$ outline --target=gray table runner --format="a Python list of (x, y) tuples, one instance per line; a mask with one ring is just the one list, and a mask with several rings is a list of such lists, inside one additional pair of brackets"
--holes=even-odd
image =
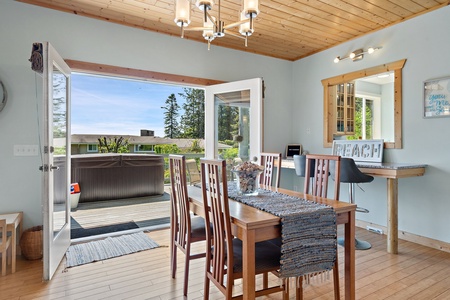
[(261, 189), (258, 196), (252, 196), (238, 195), (235, 183), (228, 183), (229, 197), (240, 202), (270, 213), (281, 218), (282, 231), (281, 264), (281, 277), (285, 278), (316, 274), (323, 271), (332, 269), (335, 261), (337, 248), (336, 239), (337, 232), (336, 227), (336, 214), (333, 208), (325, 205), (316, 203), (299, 198), (276, 192)]

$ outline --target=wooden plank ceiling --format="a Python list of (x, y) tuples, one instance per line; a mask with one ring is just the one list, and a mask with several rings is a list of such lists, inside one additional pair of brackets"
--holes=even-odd
[[(243, 40), (232, 36), (217, 38), (212, 42), (211, 52), (216, 45), (282, 59), (292, 61), (305, 57), (352, 39), (390, 26), (430, 11), (449, 5), (450, 0), (260, 0), (260, 13), (255, 20), (255, 32), (248, 40), (248, 44), (246, 48)], [(180, 36), (180, 29), (174, 22), (174, 6), (175, 0), (16, 0), (22, 2), (93, 18), (175, 36)], [(227, 24), (237, 22), (242, 0), (222, 0), (221, 5), (221, 19)], [(195, 5), (195, 0), (191, 0), (191, 27), (202, 26), (202, 13)], [(207, 44), (200, 32), (185, 31), (185, 39), (196, 40)], [(217, 16), (217, 0), (216, 5), (210, 13)]]

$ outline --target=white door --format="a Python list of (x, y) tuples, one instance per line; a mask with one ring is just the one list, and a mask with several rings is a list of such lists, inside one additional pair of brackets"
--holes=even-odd
[(238, 145), (238, 157), (242, 160), (254, 160), (258, 158), (262, 150), (263, 138), (263, 95), (262, 91), (263, 87), (263, 82), (262, 78), (250, 79), (205, 87), (205, 157), (210, 159), (215, 158), (222, 158), (220, 154), (222, 150), (226, 149), (227, 145), (219, 142), (219, 135), (220, 111), (225, 107), (229, 107), (235, 110), (238, 115), (238, 134), (232, 138)]
[(43, 273), (44, 280), (50, 280), (61, 262), (70, 244), (70, 203), (69, 199), (70, 187), (70, 117), (70, 75), (71, 71), (69, 67), (49, 43), (45, 41), (42, 45), (43, 53), (43, 116), (44, 120), (43, 131), (43, 164), (41, 168), (43, 176), (43, 193), (42, 197), (43, 205), (43, 242), (44, 246), (43, 257), (44, 266)]

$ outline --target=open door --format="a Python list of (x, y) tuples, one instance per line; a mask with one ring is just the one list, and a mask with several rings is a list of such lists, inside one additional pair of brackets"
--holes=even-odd
[(50, 280), (61, 262), (70, 244), (70, 203), (69, 199), (70, 187), (70, 118), (70, 76), (71, 70), (61, 57), (49, 43), (45, 42), (41, 44), (43, 64), (43, 118), (44, 122), (43, 135), (43, 165), (41, 169), (43, 176), (42, 201), (43, 213), (43, 261), (44, 265), (43, 274), (44, 280)]
[(205, 158), (220, 158), (219, 129), (221, 122), (222, 111), (226, 108), (234, 110), (234, 113), (238, 115), (238, 133), (233, 139), (238, 142), (239, 146), (238, 151), (238, 157), (243, 161), (254, 160), (259, 157), (263, 143), (263, 104), (262, 100), (263, 96), (263, 82), (262, 78), (257, 78), (253, 79), (245, 80), (209, 86), (205, 88)]

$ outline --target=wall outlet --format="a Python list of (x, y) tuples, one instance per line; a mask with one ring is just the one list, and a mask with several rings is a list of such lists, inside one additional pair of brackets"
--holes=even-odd
[(39, 149), (38, 145), (14, 145), (13, 152), (14, 150), (14, 156), (38, 156), (39, 150)]

